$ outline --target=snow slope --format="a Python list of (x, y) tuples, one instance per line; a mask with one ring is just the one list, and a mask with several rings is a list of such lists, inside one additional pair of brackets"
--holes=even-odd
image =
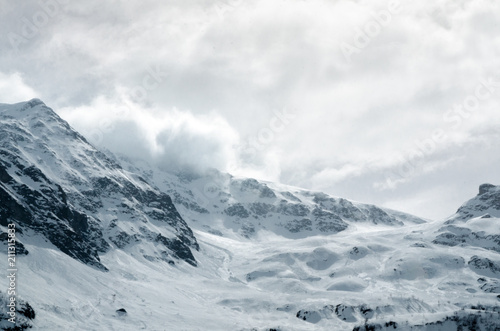
[[(137, 160), (119, 158), (100, 152), (38, 100), (26, 103), (0, 106), (0, 222), (3, 233), (8, 222), (15, 221), (23, 230), (18, 239), (24, 244), (18, 247), (18, 293), (36, 312), (35, 319), (23, 318), (37, 330), (391, 330), (455, 330), (459, 329), (496, 330), (500, 327), (500, 216), (497, 201), (500, 186), (482, 185), (478, 196), (463, 205), (455, 215), (444, 221), (427, 222), (411, 215), (288, 186), (245, 178), (238, 178), (213, 170), (201, 175), (167, 173)], [(5, 301), (6, 277), (0, 277), (0, 299)], [(6, 327), (5, 316), (0, 309), (0, 327)], [(75, 246), (68, 250), (65, 246), (75, 237)]]
[(136, 251), (147, 259), (159, 259), (173, 262), (172, 258), (180, 258), (196, 266), (190, 248), (199, 249), (191, 230), (178, 213), (169, 196), (148, 183), (142, 178), (126, 171), (112, 159), (92, 146), (40, 100), (35, 99), (28, 102), (12, 105), (0, 105), (0, 196), (2, 203), (0, 207), (0, 225), (6, 227), (9, 222), (15, 222), (22, 242), (28, 243), (31, 239), (28, 229), (43, 237), (63, 252), (85, 263), (106, 271), (106, 266), (100, 262), (99, 255), (111, 249), (142, 244)]
[[(271, 234), (259, 240), (244, 241), (227, 238), (195, 230), (201, 250), (194, 253), (199, 266), (195, 270), (187, 264), (172, 266), (165, 263), (145, 262), (122, 250), (112, 250), (100, 257), (110, 271), (105, 273), (78, 262), (54, 248), (27, 244), (30, 254), (21, 258), (19, 286), (22, 297), (36, 309), (37, 316), (33, 323), (40, 330), (247, 330), (350, 330), (366, 322), (379, 325), (394, 322), (406, 329), (406, 324), (419, 325), (440, 321), (463, 310), (475, 315), (484, 313), (476, 307), (482, 304), (491, 314), (498, 305), (500, 259), (496, 252), (471, 246), (451, 247), (431, 243), (437, 229), (426, 224), (393, 229), (378, 230), (373, 226), (360, 230), (346, 231), (333, 235), (291, 239)], [(498, 326), (498, 311), (487, 322)], [(125, 307), (127, 316), (119, 316), (115, 311)], [(492, 219), (498, 226), (500, 219)]]
[(400, 227), (406, 224), (418, 224), (427, 222), (417, 217), (400, 212), (351, 201), (337, 197), (333, 197), (321, 192), (315, 192), (280, 184), (255, 180), (250, 178), (240, 178), (211, 169), (202, 174), (192, 174), (188, 173), (172, 174), (151, 166), (143, 161), (121, 156), (119, 161), (129, 171), (140, 174), (170, 195), (184, 219), (188, 220), (193, 228), (219, 235), (237, 239), (252, 239), (266, 232), (270, 232), (286, 238), (295, 239), (318, 235), (326, 236), (340, 232), (349, 228), (364, 227), (368, 225), (376, 225), (380, 227)]

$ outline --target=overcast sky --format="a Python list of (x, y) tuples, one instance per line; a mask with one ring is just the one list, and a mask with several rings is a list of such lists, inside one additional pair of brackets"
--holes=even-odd
[(213, 167), (239, 175), (280, 182), (396, 209), (433, 219), (442, 219), (452, 214), (463, 202), (477, 193), (478, 185), (487, 182), (500, 185), (500, 2), (493, 0), (392, 1), (380, 0), (288, 0), (244, 1), (158, 0), (16, 1), (0, 0), (0, 103), (13, 103), (38, 97), (97, 145), (119, 152), (148, 159), (170, 170), (187, 168), (197, 170)]

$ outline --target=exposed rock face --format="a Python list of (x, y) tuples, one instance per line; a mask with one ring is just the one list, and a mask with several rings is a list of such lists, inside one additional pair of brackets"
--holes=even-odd
[(296, 317), (303, 320), (314, 324), (319, 322), (322, 318), (320, 314), (316, 311), (300, 310), (301, 311), (297, 312)]
[[(17, 256), (28, 255), (29, 251), (25, 248), (24, 244), (18, 240), (16, 240), (15, 245), (15, 253)], [(4, 232), (5, 233), (0, 234), (0, 245), (4, 247), (3, 252), (7, 252), (8, 250), (7, 245), (8, 247), (8, 233)]]
[(15, 324), (9, 321), (13, 316), (9, 306), (11, 303), (10, 298), (11, 297), (0, 291), (0, 329), (8, 331), (15, 331), (28, 330), (33, 328), (33, 321), (36, 317), (36, 313), (32, 306), (27, 302), (21, 299), (17, 298), (17, 304), (15, 310), (16, 311), (15, 318)]
[(411, 215), (370, 205), (350, 201), (342, 198), (338, 198), (319, 192), (313, 192), (283, 185), (260, 181), (249, 178), (238, 178), (213, 169), (203, 174), (171, 174), (134, 160), (122, 157), (124, 166), (134, 172), (138, 173), (159, 185), (160, 189), (174, 196), (180, 213), (194, 228), (223, 236), (240, 236), (250, 239), (258, 235), (260, 231), (267, 231), (288, 238), (294, 239), (320, 235), (327, 236), (346, 230), (353, 223), (362, 223), (384, 227), (398, 227), (407, 224), (415, 224), (426, 223), (426, 221)]
[(500, 217), (500, 186), (496, 186), (491, 184), (482, 184), (479, 188), (479, 193), (477, 196), (463, 204), (449, 220), (448, 223), (455, 223), (461, 221), (466, 221), (472, 218), (483, 216), (490, 217)]
[(40, 100), (35, 99), (29, 102), (13, 105), (0, 105), (0, 225), (5, 226), (14, 221), (19, 235), (28, 229), (44, 237), (64, 253), (86, 264), (106, 270), (98, 255), (107, 251), (114, 246), (120, 249), (142, 242), (147, 242), (152, 245), (158, 258), (170, 256), (184, 260), (193, 265), (197, 265), (190, 248), (198, 249), (198, 244), (192, 232), (177, 211), (170, 197), (147, 182), (141, 177), (122, 169), (118, 162), (96, 149)]
[(483, 277), (482, 277), (477, 280), (480, 285), (480, 289), (487, 293), (500, 293), (500, 280), (495, 279), (491, 279)]
[[(433, 243), (449, 246), (467, 245), (472, 246), (480, 247), (498, 252), (500, 252), (500, 228), (499, 230), (499, 234), (487, 234), (483, 231), (474, 231), (464, 226), (460, 226), (449, 225), (441, 228), (440, 230), (442, 233), (437, 236)], [(493, 219), (490, 221), (498, 223), (498, 219)]]
[(500, 262), (496, 262), (491, 260), (487, 258), (482, 258), (476, 255), (472, 256), (468, 264), (471, 270), (472, 270), (478, 274), (482, 275), (496, 278), (500, 278)]
[(117, 310), (116, 311), (117, 315), (119, 316), (123, 316), (127, 315), (127, 313), (126, 309), (122, 308), (121, 308)]
[(488, 183), (480, 185), (479, 190), (479, 195), (482, 195), (488, 192), (493, 189), (493, 191), (496, 187), (495, 185), (489, 184)]
[(450, 246), (472, 246), (479, 247), (493, 251), (500, 252), (500, 186), (488, 184), (482, 184), (479, 188), (479, 194), (462, 205), (453, 216), (446, 221), (444, 226), (440, 228), (439, 233), (433, 241), (434, 244)]

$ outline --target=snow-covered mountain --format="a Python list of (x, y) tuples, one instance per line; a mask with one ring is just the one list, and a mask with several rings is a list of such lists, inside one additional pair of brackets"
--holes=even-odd
[(451, 246), (467, 245), (479, 247), (500, 253), (500, 234), (499, 225), (496, 220), (500, 217), (500, 186), (495, 186), (491, 184), (484, 184), (479, 187), (479, 192), (477, 196), (463, 204), (454, 215), (450, 217), (439, 231), (440, 233), (434, 241), (436, 243)]
[(101, 263), (99, 255), (113, 248), (120, 248), (138, 243), (147, 242), (151, 245), (138, 245), (137, 253), (148, 259), (159, 259), (173, 262), (172, 258), (180, 258), (195, 266), (197, 264), (189, 248), (199, 249), (191, 230), (178, 213), (169, 196), (159, 190), (140, 177), (126, 171), (117, 163), (91, 145), (41, 101), (35, 100), (10, 106), (0, 104), (0, 199), (0, 224), (5, 227), (10, 222), (16, 222), (19, 236), (28, 242), (35, 239), (46, 240), (63, 252), (80, 261), (106, 271), (106, 266)]
[(448, 223), (452, 223), (465, 222), (472, 218), (477, 217), (488, 218), (493, 217), (500, 218), (500, 187), (490, 184), (484, 184), (479, 186), (479, 192), (477, 196), (463, 204), (449, 220)]
[[(99, 151), (38, 99), (14, 105), (0, 104), (0, 223), (2, 242), (6, 245), (8, 224), (14, 222), (17, 228), (18, 308), (19, 330), (31, 326), (38, 330), (357, 330), (500, 330), (500, 186), (481, 185), (479, 195), (466, 203), (447, 220), (433, 222), (403, 213), (289, 186), (246, 178), (239, 178), (213, 170), (200, 174), (172, 174), (142, 161)], [(0, 287), (0, 328), (12, 327), (6, 319), (7, 279), (1, 276)]]
[(193, 228), (222, 236), (233, 238), (255, 238), (264, 233), (269, 232), (288, 238), (294, 239), (320, 235), (325, 236), (341, 232), (349, 228), (363, 227), (367, 225), (378, 225), (382, 227), (400, 227), (406, 224), (419, 224), (427, 222), (417, 217), (400, 212), (330, 196), (321, 192), (315, 192), (279, 184), (259, 181), (249, 178), (238, 178), (212, 169), (202, 175), (183, 173), (175, 175), (151, 166), (140, 160), (133, 160), (123, 156), (119, 159), (125, 168), (155, 183), (163, 191), (170, 195), (182, 216), (188, 221)]

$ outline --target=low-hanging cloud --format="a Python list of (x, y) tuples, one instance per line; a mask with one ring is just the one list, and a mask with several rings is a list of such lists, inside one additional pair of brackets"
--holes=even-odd
[(59, 113), (87, 136), (90, 142), (98, 146), (107, 148), (113, 152), (147, 160), (163, 169), (176, 172), (189, 170), (194, 171), (201, 171), (211, 168), (215, 168), (227, 171), (227, 165), (235, 163), (236, 149), (239, 139), (238, 133), (221, 116), (214, 112), (200, 115), (195, 115), (188, 111), (182, 111), (174, 108), (168, 110), (151, 107), (147, 108), (137, 104), (125, 103), (116, 103), (101, 97), (91, 105), (74, 108), (62, 108)]
[(23, 79), (21, 74), (16, 72), (11, 74), (5, 74), (0, 71), (0, 103), (15, 103), (19, 102), (23, 100), (27, 100), (39, 96), (39, 93), (25, 83)]

